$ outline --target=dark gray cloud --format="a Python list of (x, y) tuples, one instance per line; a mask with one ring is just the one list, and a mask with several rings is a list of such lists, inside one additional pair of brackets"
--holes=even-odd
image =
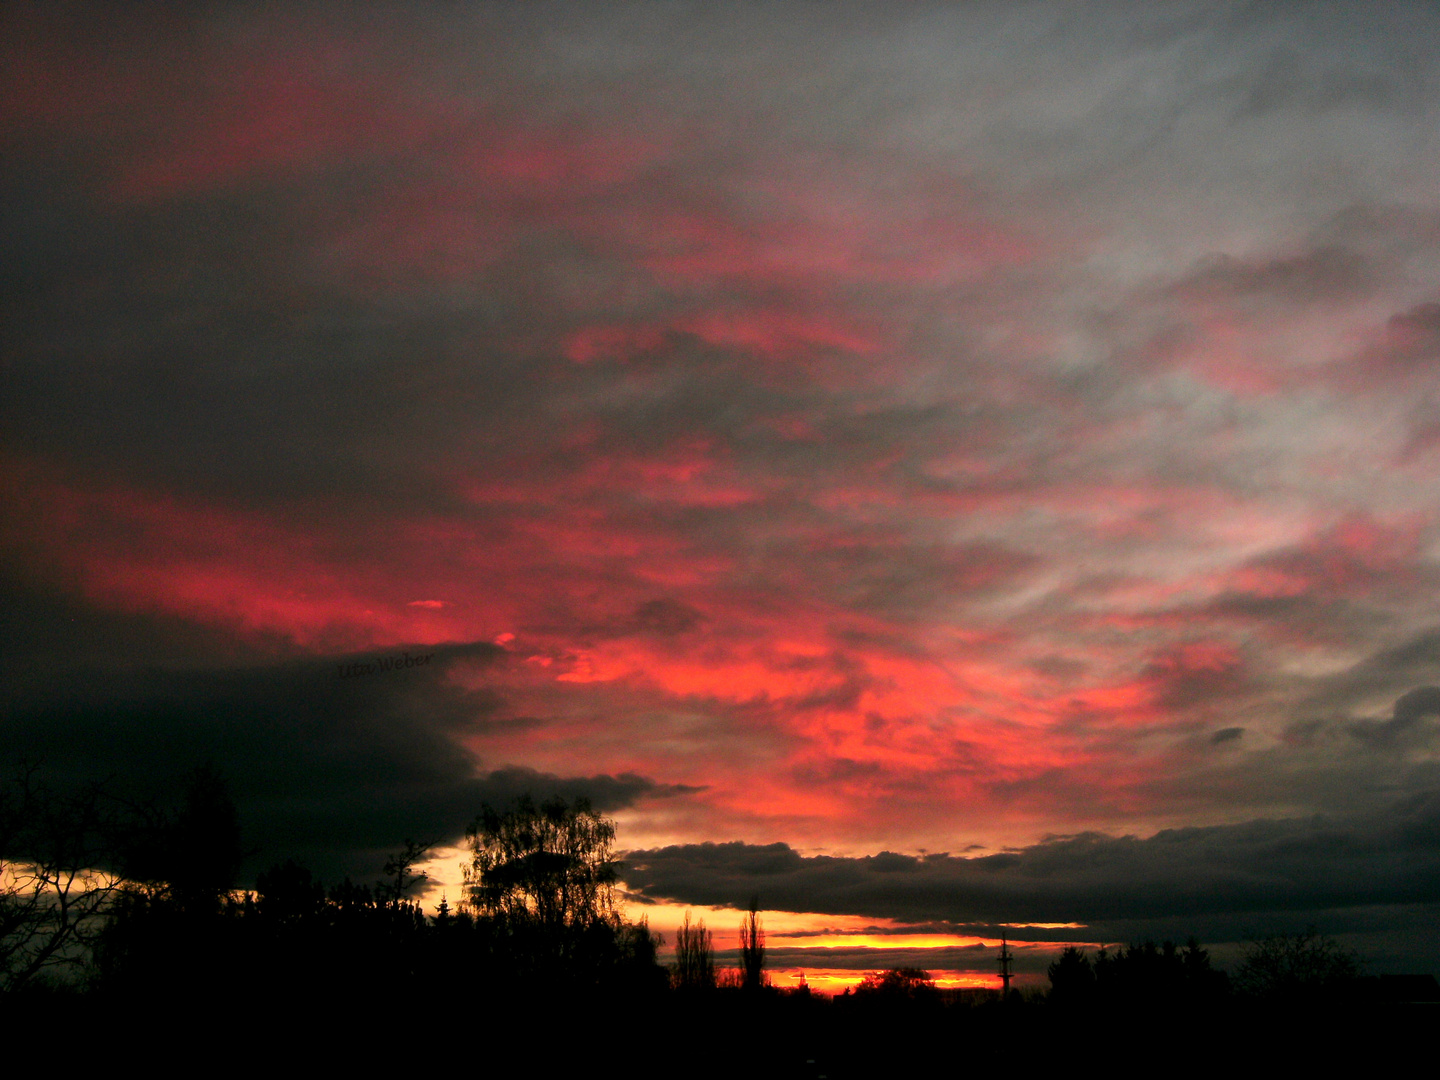
[(1173, 288), (1180, 294), (1200, 299), (1240, 299), (1250, 296), (1279, 299), (1293, 303), (1314, 303), (1353, 298), (1364, 293), (1372, 282), (1372, 274), (1362, 256), (1337, 246), (1327, 246), (1293, 256), (1256, 263), (1221, 254), (1207, 257)]
[[(1359, 738), (1381, 745), (1391, 745), (1409, 736), (1422, 721), (1428, 718), (1440, 717), (1440, 687), (1421, 687), (1407, 693), (1396, 702), (1392, 718), (1382, 722), (1357, 722), (1350, 730)], [(1406, 740), (1423, 744), (1433, 741), (1434, 733), (1419, 733), (1417, 738)]]
[[(1347, 108), (1363, 111), (1379, 111), (1402, 105), (1413, 92), (1396, 70), (1371, 51), (1303, 50), (1282, 46), (1272, 52), (1237, 113), (1238, 116), (1256, 116), (1274, 111), (1319, 113)], [(1384, 28), (1373, 24), (1366, 28), (1369, 37)], [(1353, 24), (1345, 28), (1354, 32)]]
[(590, 799), (598, 809), (610, 813), (643, 799), (693, 792), (696, 788), (662, 784), (634, 773), (562, 776), (513, 765), (487, 768), (461, 741), (491, 725), (524, 722), (494, 717), (501, 701), (492, 691), (462, 689), (445, 677), (458, 664), (470, 670), (504, 662), (504, 651), (487, 643), (398, 647), (375, 652), (260, 661), (232, 667), (114, 666), (68, 666), (29, 667), (11, 680), (0, 717), (0, 760), (39, 762), (48, 781), (61, 786), (95, 780), (134, 797), (168, 799), (193, 768), (211, 762), (228, 781), (239, 808), (252, 871), (289, 856), (307, 863), (327, 878), (343, 873), (369, 877), (405, 837), (455, 841), (485, 803), (500, 807), (523, 795)]
[[(1394, 720), (1395, 710), (1409, 693), (1422, 691), (1440, 675), (1440, 628), (1429, 625), (1366, 655), (1363, 659), (1341, 671), (1313, 681), (1305, 697), (1294, 704), (1293, 719), (1300, 723), (1320, 722), (1328, 725), (1338, 718), (1373, 718), (1382, 707)], [(1402, 714), (1409, 714), (1409, 705), (1400, 710)]]
[[(1440, 904), (1440, 794), (1433, 792), (1397, 802), (1380, 811), (1351, 816), (1251, 821), (1236, 825), (1165, 830), (1145, 839), (1088, 834), (1051, 839), (1013, 852), (967, 858), (948, 855), (908, 856), (888, 852), (868, 857), (803, 856), (787, 845), (691, 844), (628, 853), (626, 881), (639, 894), (679, 902), (740, 907), (753, 894), (769, 909), (892, 918), (908, 923), (947, 923), (954, 932), (992, 932), (1005, 923), (1083, 923), (1086, 929), (1071, 932), (1085, 940), (1196, 933), (1210, 940), (1234, 940), (1267, 927), (1345, 921), (1350, 909)], [(1053, 940), (1058, 931), (1018, 928), (1009, 932), (1020, 938)]]

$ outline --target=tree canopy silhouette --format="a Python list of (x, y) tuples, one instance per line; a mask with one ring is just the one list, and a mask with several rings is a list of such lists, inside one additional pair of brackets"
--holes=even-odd
[(1158, 945), (1153, 940), (1118, 948), (1112, 953), (1108, 947), (1101, 947), (1093, 961), (1081, 947), (1067, 946), (1047, 970), (1051, 986), (1049, 1002), (1058, 1007), (1101, 1005), (1148, 1009), (1218, 1002), (1228, 991), (1226, 975), (1211, 968), (1208, 952), (1192, 936), (1183, 949), (1168, 940)]
[(504, 813), (486, 805), (467, 833), (472, 858), (464, 868), (465, 914), (494, 941), (494, 957), (516, 983), (547, 994), (585, 986), (626, 987), (648, 993), (664, 988), (668, 974), (654, 962), (661, 939), (651, 934), (645, 922), (627, 923), (619, 914), (615, 897), (619, 865), (613, 854), (615, 823), (596, 812), (588, 801), (553, 798), (538, 805), (526, 795)]
[(122, 879), (102, 868), (112, 854), (116, 804), (101, 788), (92, 786), (66, 793), (53, 791), (38, 779), (38, 767), (24, 762), (0, 782), (0, 992), (21, 990), (59, 974), (71, 974), (83, 966)]
[(1292, 934), (1276, 934), (1254, 942), (1249, 947), (1235, 976), (1236, 988), (1250, 997), (1271, 1002), (1295, 1004), (1322, 998), (1334, 998), (1352, 988), (1361, 973), (1360, 963), (1354, 954), (1344, 949), (1334, 940), (1320, 933), (1312, 926), (1303, 932)]
[(677, 989), (689, 991), (713, 989), (717, 983), (713, 954), (713, 940), (702, 919), (692, 925), (689, 911), (687, 909), (682, 926), (678, 929), (673, 970), (673, 983)]
[(765, 937), (759, 916), (759, 896), (752, 896), (747, 913), (742, 921), (740, 932), (740, 955), (743, 987), (748, 990), (757, 990), (765, 984), (764, 968), (765, 948)]
[(869, 972), (864, 975), (861, 982), (854, 990), (857, 997), (875, 997), (893, 1000), (924, 1001), (936, 1001), (936, 987), (928, 971), (916, 968), (896, 968), (881, 972)]
[(523, 796), (512, 811), (501, 813), (486, 805), (466, 833), (472, 857), (463, 874), (469, 902), (482, 914), (551, 929), (574, 928), (615, 920), (614, 886), (617, 880), (617, 862), (613, 857), (614, 823), (598, 814), (584, 798), (571, 803), (557, 797), (536, 806), (529, 796)]
[(1066, 1005), (1087, 1002), (1093, 998), (1095, 986), (1095, 977), (1091, 962), (1083, 949), (1075, 946), (1067, 946), (1055, 961), (1048, 966), (1047, 973), (1051, 985), (1050, 1000), (1056, 1004)]

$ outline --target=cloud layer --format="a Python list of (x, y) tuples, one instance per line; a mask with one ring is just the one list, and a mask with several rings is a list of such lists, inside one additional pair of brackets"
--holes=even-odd
[[(1099, 11), (1042, 3), (953, 7), (423, 6), (351, 17), (224, 6), (202, 12), (15, 9), (0, 16), (1, 429), (0, 555), (18, 659), (7, 684), (7, 745), (38, 745), (74, 764), (129, 771), (179, 745), (232, 760), (270, 836), (331, 816), (312, 842), (360, 851), (411, 813), (415, 832), (449, 830), (478, 795), (514, 789), (515, 768), (589, 783), (644, 848), (717, 840), (832, 854), (1019, 848), (1038, 859), (1048, 834), (1134, 834), (1216, 827), (1325, 814), (1346, 821), (1428, 803), (1436, 789), (1437, 574), (1440, 340), (1437, 16), (1425, 7), (1124, 5)], [(434, 672), (325, 682), (340, 663), (409, 649), (443, 656)], [(281, 742), (294, 770), (259, 781)]]

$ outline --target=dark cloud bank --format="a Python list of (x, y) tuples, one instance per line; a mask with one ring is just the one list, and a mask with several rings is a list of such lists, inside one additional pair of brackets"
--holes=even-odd
[[(1234, 941), (1315, 923), (1333, 932), (1364, 934), (1385, 922), (1411, 928), (1384, 946), (1411, 961), (1433, 964), (1439, 956), (1431, 928), (1440, 912), (1440, 791), (1406, 797), (1381, 811), (1350, 816), (1254, 821), (1232, 825), (1164, 830), (1146, 839), (1089, 833), (1053, 838), (1018, 851), (968, 858), (942, 854), (911, 856), (887, 852), (865, 857), (802, 856), (786, 844), (690, 844), (629, 853), (626, 879), (640, 897), (737, 908), (756, 893), (766, 908), (895, 919), (925, 930), (999, 935), (1002, 927), (1015, 940), (1050, 940), (1071, 935), (1081, 940), (1118, 941), (1197, 934), (1207, 941)], [(1007, 925), (1021, 923), (1083, 923), (1084, 929), (1060, 930)]]
[[(301, 860), (328, 879), (345, 873), (369, 879), (405, 838), (456, 841), (483, 804), (506, 805), (520, 795), (586, 797), (602, 811), (612, 812), (646, 798), (694, 791), (633, 774), (564, 777), (516, 766), (486, 768), (460, 741), (465, 732), (517, 721), (491, 719), (500, 701), (490, 692), (464, 690), (443, 677), (452, 666), (503, 663), (503, 651), (486, 643), (389, 649), (365, 654), (254, 663), (233, 667), (121, 667), (44, 668), (20, 658), (0, 722), (0, 762), (39, 761), (48, 780), (58, 786), (98, 779), (127, 794), (147, 798), (173, 798), (186, 773), (207, 762), (217, 767), (229, 783), (239, 808), (251, 873), (287, 856)], [(432, 657), (426, 664), (404, 667), (405, 655)], [(343, 674), (367, 663), (376, 668), (368, 675)], [(381, 671), (378, 662), (398, 658), (401, 666)]]

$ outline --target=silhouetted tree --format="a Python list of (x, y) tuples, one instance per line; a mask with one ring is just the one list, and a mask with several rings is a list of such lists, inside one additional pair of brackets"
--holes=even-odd
[(1297, 1004), (1340, 997), (1352, 990), (1361, 972), (1359, 959), (1331, 938), (1321, 934), (1313, 926), (1301, 933), (1272, 935), (1251, 943), (1235, 976), (1236, 988), (1249, 997), (1274, 1003)]
[(677, 933), (673, 979), (676, 988), (685, 991), (692, 991), (713, 989), (717, 983), (713, 957), (712, 936), (701, 919), (692, 926), (688, 909)]
[(764, 964), (765, 949), (764, 934), (758, 914), (759, 896), (752, 896), (747, 914), (742, 921), (740, 932), (740, 955), (743, 989), (754, 991), (765, 985)]
[(124, 868), (128, 889), (144, 891), (151, 901), (162, 901), (177, 910), (193, 914), (214, 913), (235, 886), (243, 855), (238, 814), (223, 777), (212, 764), (204, 764), (187, 775), (180, 804), (172, 808), (151, 804), (135, 807), (138, 823), (131, 832)]
[(1188, 939), (1182, 958), (1182, 966), (1187, 975), (1187, 979), (1201, 979), (1211, 972), (1208, 950), (1203, 949), (1197, 939), (1193, 936)]
[(311, 871), (292, 860), (288, 860), (259, 874), (256, 880), (256, 910), (260, 918), (279, 926), (290, 926), (304, 924), (321, 916), (327, 900), (323, 884), (312, 876)]
[(1084, 950), (1075, 946), (1067, 946), (1056, 960), (1048, 966), (1047, 972), (1051, 986), (1049, 1000), (1057, 1005), (1071, 1006), (1085, 1003), (1093, 999), (1095, 986), (1095, 975), (1089, 959)]
[[(647, 950), (643, 941), (633, 939), (617, 911), (614, 896), (618, 864), (613, 857), (614, 823), (595, 812), (585, 799), (570, 803), (556, 797), (538, 806), (526, 796), (504, 814), (486, 806), (468, 832), (472, 858), (464, 871), (468, 910), (494, 931), (496, 946), (513, 976), (536, 987), (629, 980), (634, 975), (623, 970)], [(654, 966), (652, 949), (646, 973), (638, 978), (666, 977), (664, 971)]]
[(1155, 1005), (1166, 1003), (1176, 996), (1182, 978), (1181, 965), (1175, 942), (1167, 940), (1160, 945), (1148, 940), (1117, 951), (1111, 973), (1120, 993), (1132, 1001)]
[[(624, 922), (617, 935), (618, 951), (617, 976), (617, 989), (635, 994), (652, 996), (664, 991), (668, 984), (668, 973), (657, 962), (658, 951), (664, 944), (663, 935), (652, 933), (647, 920), (643, 919), (638, 922)], [(711, 970), (712, 982), (714, 973), (712, 960)]]
[(155, 804), (132, 805), (134, 823), (123, 845), (122, 865), (125, 879), (109, 910), (107, 923), (97, 941), (96, 956), (101, 985), (120, 992), (183, 998), (203, 986), (210, 994), (233, 988), (226, 978), (244, 950), (237, 927), (247, 908), (233, 893), (242, 857), (238, 815), (223, 778), (213, 766), (205, 765), (189, 774), (178, 806)]
[(86, 962), (121, 880), (103, 867), (113, 860), (113, 836), (117, 803), (97, 785), (62, 795), (40, 782), (36, 766), (22, 762), (0, 786), (0, 991), (18, 991), (38, 984), (50, 976), (77, 972)]
[(1192, 1002), (1212, 1001), (1225, 997), (1229, 991), (1229, 980), (1226, 974), (1211, 967), (1208, 950), (1202, 948), (1198, 940), (1193, 936), (1188, 939), (1181, 958), (1184, 994)]
[(584, 798), (571, 804), (557, 797), (537, 806), (525, 795), (510, 812), (500, 813), (486, 806), (467, 832), (472, 857), (463, 874), (469, 902), (481, 913), (520, 924), (537, 926), (563, 940), (566, 930), (583, 930), (595, 924), (613, 925), (615, 920), (614, 887), (619, 874), (613, 857), (614, 823), (596, 813)]
[(417, 842), (407, 838), (401, 850), (388, 858), (383, 868), (386, 880), (377, 886), (376, 893), (381, 902), (397, 904), (407, 899), (416, 887), (428, 879), (426, 872), (414, 870), (415, 865), (429, 856), (437, 841)]
[(864, 975), (861, 982), (854, 990), (858, 998), (876, 997), (894, 1001), (937, 1001), (938, 997), (935, 985), (928, 971), (916, 968), (897, 968), (882, 972), (869, 972)]
[[(1229, 993), (1226, 975), (1211, 968), (1208, 954), (1192, 936), (1183, 951), (1172, 941), (1132, 943), (1129, 947), (1118, 947), (1113, 954), (1106, 946), (1099, 949), (1091, 966), (1093, 977), (1093, 999), (1106, 1005), (1126, 1008), (1155, 1009), (1215, 1003)], [(1066, 949), (1051, 967), (1052, 999), (1059, 1003), (1073, 1003), (1087, 994), (1082, 966), (1073, 949)]]

